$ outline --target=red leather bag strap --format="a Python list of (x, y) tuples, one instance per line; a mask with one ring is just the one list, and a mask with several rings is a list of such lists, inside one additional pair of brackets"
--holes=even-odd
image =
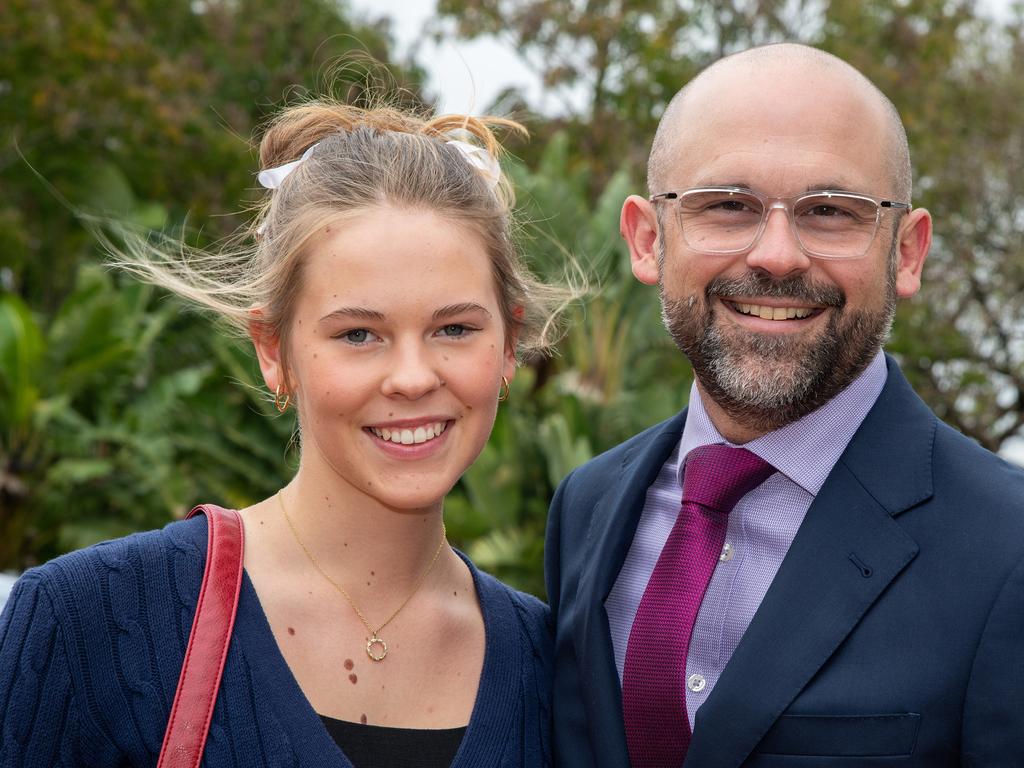
[(195, 507), (188, 515), (205, 514), (208, 519), (208, 549), (203, 579), (189, 640), (157, 768), (197, 768), (201, 760), (224, 667), (238, 603), (243, 569), (244, 532), (239, 512), (208, 504)]

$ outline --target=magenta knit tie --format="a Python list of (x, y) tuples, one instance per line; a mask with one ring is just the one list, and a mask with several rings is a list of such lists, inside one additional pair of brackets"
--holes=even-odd
[(723, 547), (729, 512), (742, 497), (766, 480), (775, 471), (772, 466), (746, 449), (717, 444), (694, 448), (686, 458), (681, 509), (655, 567), (638, 608), (629, 637), (623, 673), (623, 706), (628, 749), (632, 768), (678, 768), (683, 763), (691, 738), (685, 695), (686, 663), (694, 622)]

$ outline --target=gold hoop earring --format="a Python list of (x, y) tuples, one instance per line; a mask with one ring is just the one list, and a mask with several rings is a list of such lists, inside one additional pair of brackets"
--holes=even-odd
[(509, 398), (510, 392), (510, 388), (508, 379), (504, 376), (502, 376), (502, 385), (499, 391), (498, 398), (498, 402), (506, 402)]
[(286, 393), (282, 401), (281, 395), (281, 386), (277, 385), (274, 395), (274, 405), (280, 414), (287, 411), (290, 403), (290, 393)]

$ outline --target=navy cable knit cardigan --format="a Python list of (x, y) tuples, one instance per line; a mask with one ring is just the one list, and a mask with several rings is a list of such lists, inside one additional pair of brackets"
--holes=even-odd
[[(74, 552), (28, 572), (19, 580), (0, 618), (0, 768), (68, 766), (154, 766), (157, 760), (189, 635), (204, 566), (207, 538), (205, 516)], [(351, 767), (300, 690), (279, 651), (250, 580), (244, 576), (237, 618), (202, 765), (211, 768), (266, 766)], [(535, 598), (515, 591), (470, 565), (484, 617), (486, 634), (485, 657), (477, 697), (466, 734), (453, 766), (506, 768), (550, 765), (550, 693), (551, 642), (547, 608)]]

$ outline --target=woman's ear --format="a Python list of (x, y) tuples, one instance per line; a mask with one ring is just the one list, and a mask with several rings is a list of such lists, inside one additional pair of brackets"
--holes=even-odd
[(525, 309), (521, 306), (515, 306), (511, 313), (514, 321), (505, 333), (505, 346), (503, 358), (502, 375), (509, 381), (513, 380), (517, 366), (516, 352), (521, 325), (525, 317)]
[(271, 329), (264, 321), (262, 311), (254, 308), (250, 313), (248, 328), (266, 386), (271, 393), (289, 393), (289, 385), (282, 361), (281, 354), (281, 342), (279, 334)]

